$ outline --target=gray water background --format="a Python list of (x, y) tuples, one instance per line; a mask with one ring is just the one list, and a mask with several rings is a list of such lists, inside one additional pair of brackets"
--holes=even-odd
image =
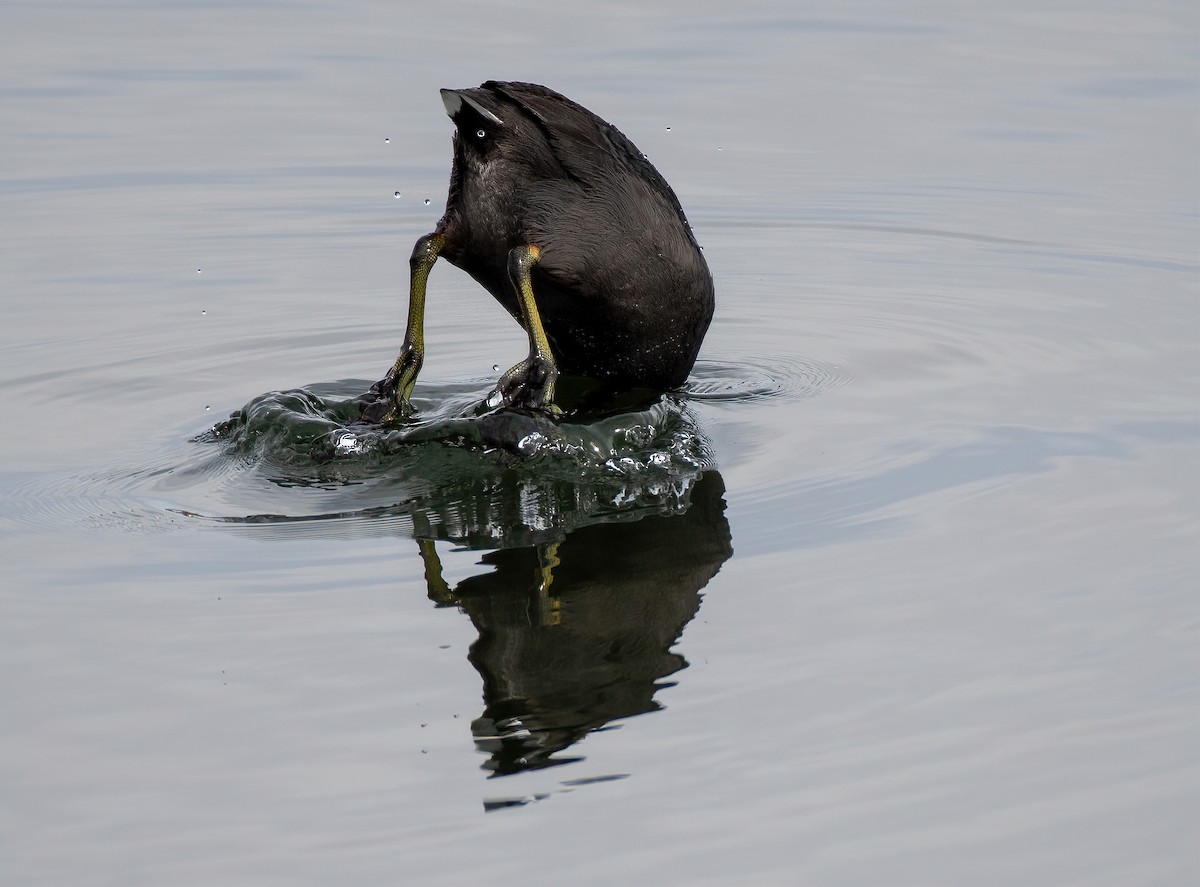
[[(1179, 885), (1200, 881), (1200, 521), (1200, 137), (1200, 13), (1192, 2), (490, 4), (51, 2), (0, 6), (0, 396), (6, 423), (0, 446), (0, 882), (13, 885), (465, 884), (469, 883)], [(408, 250), (441, 214), (451, 134), (435, 90), (495, 78), (543, 81), (616, 122), (677, 190), (714, 271), (720, 304), (703, 355), (734, 390), (752, 380), (766, 395), (695, 404), (721, 469), (732, 548), (674, 649), (689, 664), (655, 694), (662, 711), (616, 721), (573, 746), (574, 764), (489, 779), (470, 735), (482, 690), (466, 654), (477, 633), (465, 615), (431, 605), (415, 543), (366, 520), (330, 521), (305, 534), (237, 532), (181, 513), (321, 508), (321, 489), (280, 491), (260, 510), (237, 470), (186, 473), (198, 433), (263, 391), (381, 375), (400, 343)], [(424, 385), (487, 379), (522, 355), (521, 332), (464, 274), (440, 265), (432, 276)], [(486, 572), (478, 551), (438, 544), (449, 584)], [(151, 492), (145, 466), (171, 481)]]

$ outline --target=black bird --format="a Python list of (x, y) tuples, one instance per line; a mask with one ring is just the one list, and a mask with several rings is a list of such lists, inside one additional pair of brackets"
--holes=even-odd
[(530, 355), (504, 374), (485, 404), (558, 413), (554, 400), (558, 372), (591, 380), (610, 393), (642, 388), (664, 390), (681, 386), (692, 367), (715, 308), (712, 276), (674, 192), (645, 156), (615, 127), (550, 88), (530, 83), (488, 81), (477, 88), (440, 91), (445, 107), (456, 127), (446, 211), (433, 232), (417, 240), (410, 261), (410, 307), (403, 347), (393, 369), (372, 389), (386, 419), (410, 414), (410, 396), (424, 357), (423, 324), (426, 278), (439, 255), (468, 273), (500, 302), (528, 333)]

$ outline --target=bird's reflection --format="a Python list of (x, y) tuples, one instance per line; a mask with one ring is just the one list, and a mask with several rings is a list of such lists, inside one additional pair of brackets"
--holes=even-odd
[[(587, 389), (579, 389), (577, 405), (562, 422), (515, 410), (478, 414), (479, 392), (472, 388), (436, 390), (418, 420), (383, 427), (361, 420), (363, 399), (350, 384), (263, 394), (213, 430), (210, 436), (262, 477), (255, 505), (274, 504), (272, 510), (209, 518), (266, 534), (401, 533), (418, 541), (431, 600), (466, 612), (480, 634), (469, 656), (483, 680), (484, 711), (471, 728), (493, 774), (505, 774), (572, 761), (570, 755), (556, 756), (587, 734), (619, 719), (654, 710), (656, 690), (687, 663), (671, 648), (699, 607), (701, 591), (732, 552), (721, 481), (704, 431), (685, 398), (668, 394), (589, 403)], [(435, 544), (438, 540), (484, 551), (481, 572), (450, 588), (444, 580)]]
[(680, 513), (650, 515), (635, 521), (595, 523), (577, 528), (559, 542), (491, 551), (480, 562), (490, 570), (467, 578), (452, 589), (443, 581), (433, 541), (420, 541), (431, 599), (442, 606), (457, 606), (469, 616), (479, 633), (469, 658), (483, 679), (484, 712), (471, 724), (476, 745), (490, 757), (483, 767), (498, 776), (580, 760), (576, 757), (555, 755), (614, 720), (656, 710), (655, 694), (669, 676), (686, 667), (684, 658), (670, 649), (699, 608), (701, 591), (732, 552), (720, 474), (712, 469), (694, 481), (686, 509)]

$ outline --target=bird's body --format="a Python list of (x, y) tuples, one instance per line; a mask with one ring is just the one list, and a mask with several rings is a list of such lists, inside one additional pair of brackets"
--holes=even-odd
[[(714, 310), (712, 276), (675, 195), (657, 170), (618, 129), (553, 90), (533, 84), (489, 81), (474, 89), (441, 90), (446, 110), (456, 125), (453, 166), (445, 212), (433, 233), (419, 240), (413, 256), (413, 303), (423, 311), (425, 276), (439, 254), (469, 274), (499, 301), (530, 335), (530, 357), (502, 377), (489, 405), (549, 407), (558, 371), (588, 378), (611, 390), (638, 388), (670, 389), (682, 385), (693, 365)], [(393, 371), (397, 400), (406, 401), (416, 370), (404, 374), (405, 351)], [(411, 305), (406, 350), (419, 315)]]
[(520, 308), (507, 274), (507, 253), (522, 243), (536, 243), (541, 257), (533, 271), (533, 285), (542, 321), (561, 371), (620, 384), (669, 389), (685, 382), (713, 313), (713, 281), (673, 191), (653, 166), (621, 132), (581, 106), (544, 87), (530, 84), (489, 82), (478, 88), (449, 94), (470, 98), (504, 122), (498, 127), (464, 101), (458, 116), (470, 118), (459, 124), (447, 208), (437, 230), (447, 239), (441, 255), (476, 279), (520, 321)]

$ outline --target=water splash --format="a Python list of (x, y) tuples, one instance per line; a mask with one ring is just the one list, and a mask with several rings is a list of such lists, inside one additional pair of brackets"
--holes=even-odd
[(539, 544), (591, 523), (636, 520), (648, 514), (674, 515), (688, 509), (697, 480), (717, 465), (701, 416), (765, 398), (809, 398), (848, 381), (836, 369), (805, 360), (763, 357), (748, 361), (701, 360), (683, 392), (633, 401), (611, 413), (568, 416), (563, 422), (506, 410), (479, 411), (495, 380), (489, 377), (418, 385), (414, 418), (393, 427), (360, 421), (366, 380), (347, 380), (263, 394), (226, 420), (191, 434), (175, 433), (124, 454), (121, 462), (92, 472), (31, 475), (13, 482), (10, 528), (70, 524), (135, 532), (177, 531), (181, 528), (223, 528), (265, 536), (405, 535), (429, 539), (448, 539), (481, 548)]
[(691, 487), (703, 472), (715, 466), (711, 447), (685, 399), (666, 395), (642, 409), (576, 423), (508, 410), (477, 411), (485, 392), (475, 385), (422, 386), (415, 417), (399, 425), (379, 425), (359, 420), (365, 383), (351, 382), (266, 393), (194, 440), (212, 458), (239, 459), (244, 465), (241, 489), (266, 508), (252, 511), (181, 509), (179, 513), (207, 523), (252, 527), (299, 525), (369, 523), (425, 538), (445, 538), (480, 547), (536, 544), (557, 538), (579, 526), (599, 521), (635, 519), (645, 514), (675, 514), (687, 508)]

